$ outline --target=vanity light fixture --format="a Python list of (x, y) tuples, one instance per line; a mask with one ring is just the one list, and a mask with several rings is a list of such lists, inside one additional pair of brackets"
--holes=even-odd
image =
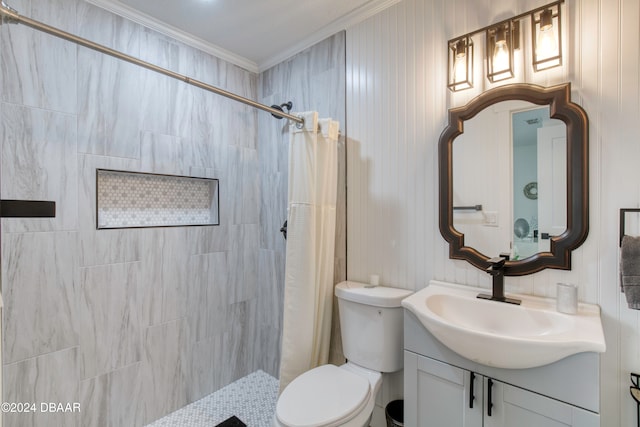
[(449, 42), (448, 51), (449, 58), (448, 77), (448, 87), (453, 91), (463, 90), (473, 87), (473, 40), (468, 36), (458, 38)]
[(521, 14), (514, 17), (455, 38), (448, 41), (448, 88), (453, 92), (473, 88), (473, 36), (483, 33), (485, 37), (487, 78), (491, 83), (496, 82), (514, 77), (514, 50), (520, 49), (520, 34), (521, 20), (530, 17), (531, 21), (531, 30), (533, 67), (536, 72), (562, 65), (561, 16), (561, 5), (565, 0), (560, 0)]
[(491, 83), (507, 79), (514, 77), (514, 50), (519, 48), (519, 21), (509, 21), (506, 23), (502, 23), (486, 30), (486, 52), (488, 53), (487, 64), (487, 77)]
[(562, 65), (561, 20), (561, 13), (560, 4), (555, 4), (535, 13), (531, 13), (532, 42), (533, 46), (533, 66), (535, 71), (547, 69)]

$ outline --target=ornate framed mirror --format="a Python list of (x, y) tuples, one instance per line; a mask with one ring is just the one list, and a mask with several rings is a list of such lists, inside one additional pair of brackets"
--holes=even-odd
[(449, 109), (449, 122), (439, 139), (439, 225), (442, 236), (449, 244), (449, 258), (465, 260), (483, 270), (489, 266), (488, 259), (509, 252), (510, 260), (505, 263), (505, 275), (516, 276), (530, 274), (549, 268), (569, 270), (571, 266), (571, 252), (583, 243), (588, 233), (588, 117), (582, 108), (571, 101), (571, 87), (569, 83), (551, 87), (522, 84), (507, 85), (486, 91), (462, 107)]

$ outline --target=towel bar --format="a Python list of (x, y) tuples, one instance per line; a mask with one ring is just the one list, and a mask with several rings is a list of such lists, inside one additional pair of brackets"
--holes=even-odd
[(625, 234), (625, 214), (628, 212), (640, 212), (640, 208), (622, 208), (624, 209), (620, 209), (620, 217), (619, 224), (620, 228), (619, 237), (619, 245), (621, 248), (622, 244), (622, 240)]
[(476, 205), (470, 206), (453, 206), (453, 210), (456, 211), (456, 210), (459, 211), (465, 210), (466, 211), (482, 211), (482, 205), (480, 204)]

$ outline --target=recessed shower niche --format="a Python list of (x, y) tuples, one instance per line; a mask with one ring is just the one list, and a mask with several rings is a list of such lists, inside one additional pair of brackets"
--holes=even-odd
[(219, 195), (217, 179), (191, 177), (96, 169), (96, 185), (97, 229), (184, 226), (207, 225), (219, 225)]

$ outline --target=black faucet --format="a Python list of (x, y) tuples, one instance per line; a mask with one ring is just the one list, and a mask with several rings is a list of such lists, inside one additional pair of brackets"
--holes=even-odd
[(485, 270), (493, 277), (492, 290), (492, 295), (482, 293), (477, 295), (477, 298), (490, 300), (520, 305), (521, 301), (517, 299), (507, 298), (504, 294), (504, 268), (507, 258), (500, 256), (498, 257), (491, 258), (487, 260), (491, 265)]

